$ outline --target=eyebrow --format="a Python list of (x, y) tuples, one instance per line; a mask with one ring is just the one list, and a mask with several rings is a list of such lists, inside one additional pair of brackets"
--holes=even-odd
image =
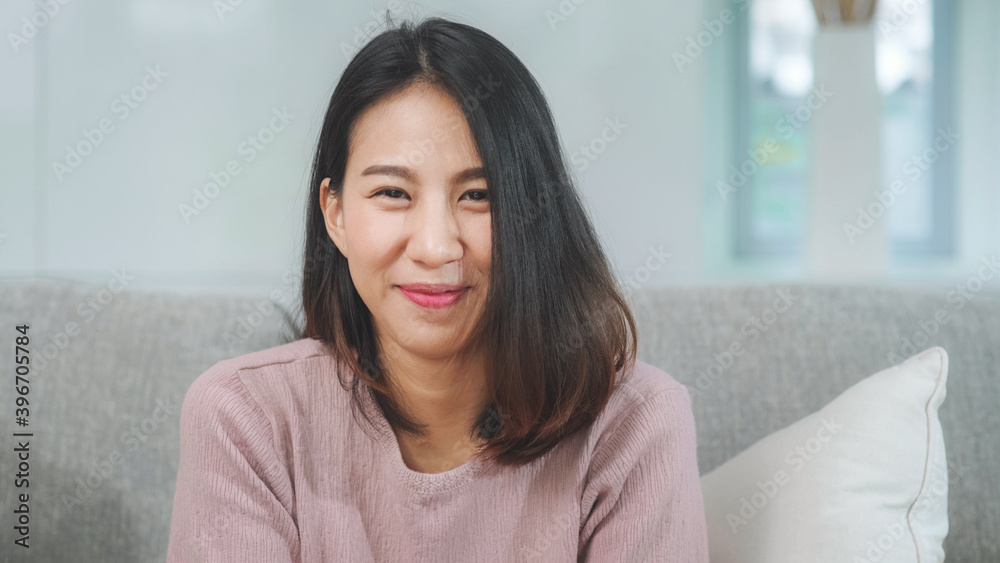
[[(360, 173), (362, 176), (373, 175), (384, 175), (397, 177), (409, 181), (413, 181), (415, 176), (410, 169), (404, 166), (380, 164), (370, 166)], [(485, 178), (485, 172), (483, 167), (472, 167), (458, 173), (453, 177), (453, 183), (461, 183), (472, 180)]]

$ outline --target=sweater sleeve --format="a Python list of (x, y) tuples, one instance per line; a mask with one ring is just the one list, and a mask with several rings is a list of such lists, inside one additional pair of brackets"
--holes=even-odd
[(581, 527), (579, 561), (709, 563), (707, 529), (697, 460), (694, 418), (688, 391), (684, 387), (662, 391), (647, 399), (621, 422), (595, 451), (582, 499), (583, 506), (593, 506)]
[(240, 379), (238, 372), (220, 361), (194, 381), (185, 395), (180, 414), (180, 456), (167, 556), (167, 563), (194, 562), (241, 562), (250, 561), (293, 562), (299, 560), (299, 536), (293, 513), (293, 490), (290, 475), (275, 452), (273, 431), (269, 419)]

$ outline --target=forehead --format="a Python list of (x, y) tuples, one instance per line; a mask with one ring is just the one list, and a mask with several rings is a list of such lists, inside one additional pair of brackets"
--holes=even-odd
[(380, 101), (364, 111), (356, 121), (351, 141), (348, 168), (354, 168), (378, 161), (417, 168), (437, 165), (460, 166), (480, 161), (460, 104), (444, 90), (432, 85), (416, 84), (393, 96)]

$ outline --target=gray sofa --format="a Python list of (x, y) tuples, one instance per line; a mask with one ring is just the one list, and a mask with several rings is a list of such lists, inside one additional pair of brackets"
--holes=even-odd
[[(189, 384), (216, 361), (295, 340), (294, 317), (268, 299), (210, 295), (192, 296), (124, 291), (112, 281), (106, 286), (38, 279), (0, 281), (0, 317), (3, 321), (0, 360), (7, 377), (0, 389), (4, 426), (0, 464), (3, 521), (0, 530), (3, 561), (161, 561), (165, 559), (178, 458), (179, 409)], [(640, 328), (639, 358), (663, 369), (691, 388), (698, 434), (700, 471), (707, 473), (760, 438), (816, 410), (857, 381), (910, 355), (906, 337), (918, 351), (937, 344), (949, 351), (950, 363), (947, 397), (940, 411), (950, 469), (954, 474), (949, 492), (950, 531), (945, 544), (948, 562), (1000, 562), (1000, 299), (983, 291), (959, 307), (947, 295), (866, 287), (794, 285), (639, 289), (630, 295)], [(14, 410), (15, 393), (13, 380), (15, 325), (29, 324), (31, 368), (29, 379), (29, 489), (11, 487), (17, 468)], [(29, 549), (15, 547), (13, 523), (16, 495), (29, 492)], [(746, 351), (701, 388), (697, 379), (727, 349), (738, 340)], [(778, 291), (788, 291), (791, 304), (779, 315), (764, 314), (780, 297)], [(751, 318), (759, 319), (759, 327), (748, 329)], [(934, 325), (935, 314), (947, 321)]]

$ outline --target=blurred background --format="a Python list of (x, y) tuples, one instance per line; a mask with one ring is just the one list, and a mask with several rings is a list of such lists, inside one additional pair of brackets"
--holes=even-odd
[(686, 0), (617, 2), (590, 0), (276, 2), (272, 0), (122, 0), (101, 2), (9, 0), (0, 5), (0, 78), (0, 276), (39, 276), (125, 284), (130, 289), (297, 297), (308, 172), (323, 113), (347, 60), (381, 27), (387, 8), (396, 18), (442, 16), (480, 27), (514, 50), (543, 86), (590, 215), (624, 284), (631, 286), (732, 284), (765, 282), (858, 283), (929, 288), (939, 292), (998, 290), (1000, 118), (1000, 6), (993, 0), (879, 0), (877, 4), (831, 0)]

